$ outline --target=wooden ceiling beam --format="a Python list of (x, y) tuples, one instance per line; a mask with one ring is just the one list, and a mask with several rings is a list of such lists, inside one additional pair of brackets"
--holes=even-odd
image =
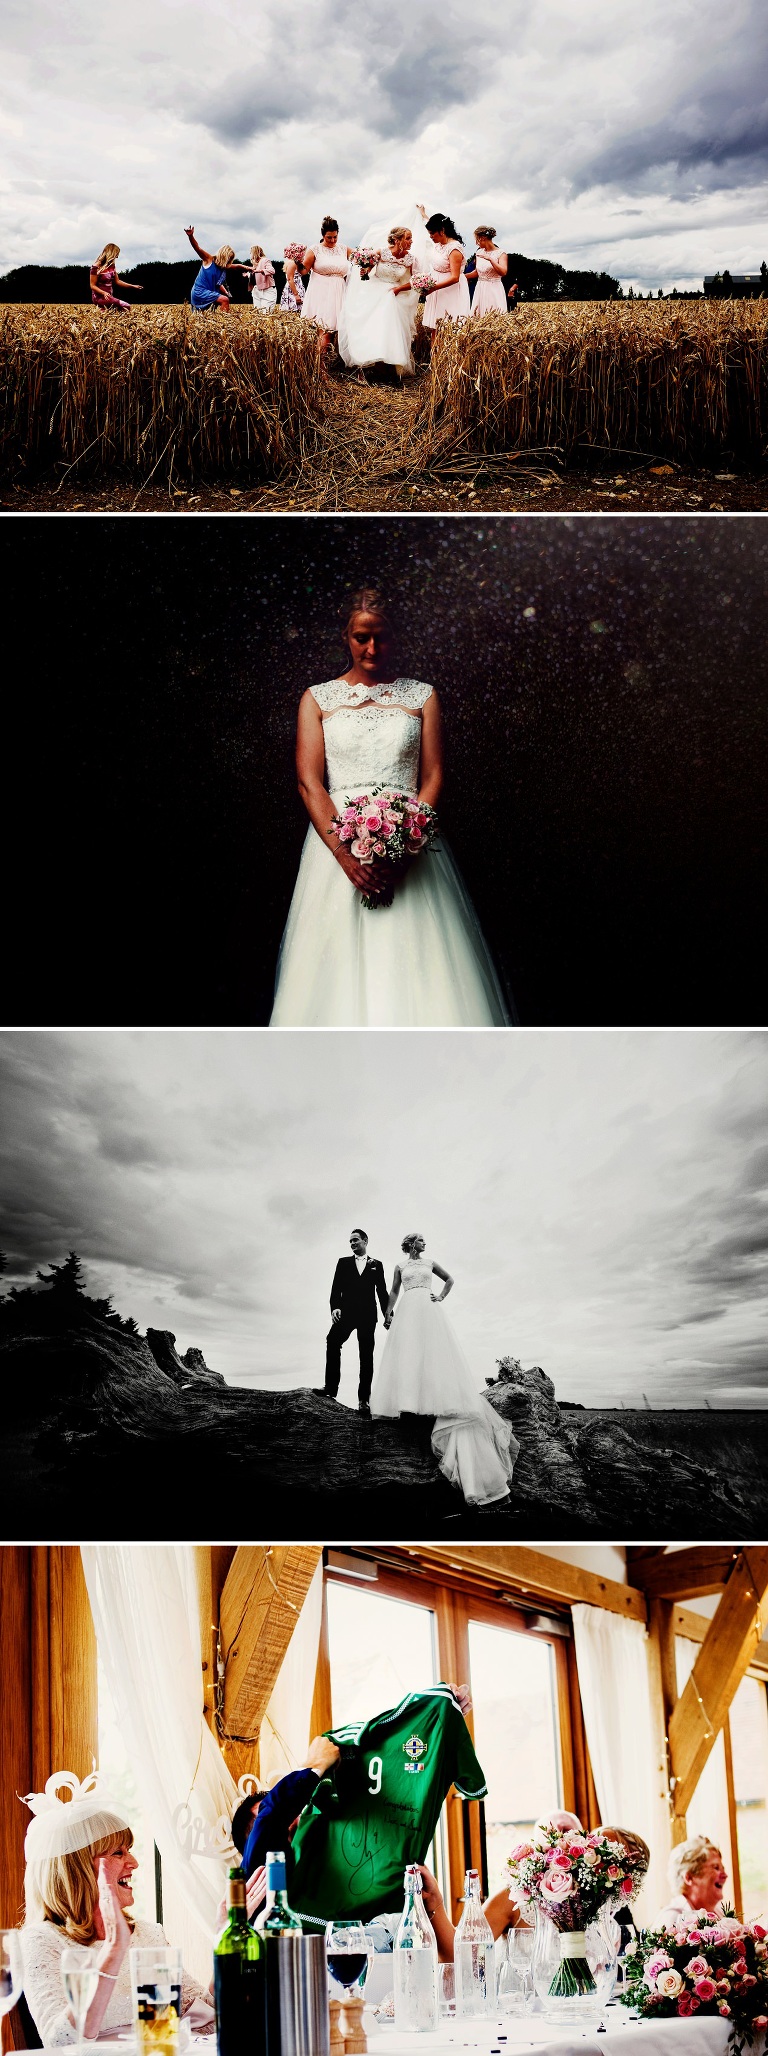
[[(682, 1606), (672, 1605), (671, 1613), (674, 1636), (703, 1644), (711, 1623), (711, 1618)], [(746, 1674), (761, 1679), (768, 1679), (768, 1642), (764, 1639), (756, 1648), (748, 1666)]]
[(675, 1816), (684, 1816), (738, 1687), (758, 1649), (768, 1618), (768, 1547), (756, 1546), (739, 1551), (724, 1591), (706, 1634), (683, 1692), (671, 1712), (668, 1731), (670, 1776)]
[(634, 1582), (650, 1599), (657, 1598), (678, 1602), (721, 1591), (728, 1580), (739, 1552), (737, 1544), (725, 1547), (693, 1547), (642, 1557), (632, 1553), (627, 1562)]
[(588, 1603), (629, 1618), (647, 1622), (647, 1605), (643, 1591), (523, 1546), (511, 1545), (466, 1546), (447, 1544), (406, 1547), (366, 1552), (400, 1570), (418, 1569), (434, 1577), (465, 1577), (489, 1590), (502, 1590), (509, 1595), (548, 1604)]
[(321, 1546), (243, 1546), (236, 1549), (220, 1594), (219, 1619), (222, 1653), (225, 1665), (224, 1722), (229, 1734), (256, 1744), (260, 1725), (314, 1574), (321, 1557)]

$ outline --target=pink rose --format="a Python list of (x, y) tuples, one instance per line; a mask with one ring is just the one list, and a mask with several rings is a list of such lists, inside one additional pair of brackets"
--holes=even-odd
[(570, 1895), (573, 1889), (573, 1883), (570, 1873), (566, 1874), (561, 1870), (553, 1871), (541, 1879), (540, 1890), (543, 1898), (553, 1904), (557, 1904)]
[(374, 853), (379, 856), (384, 856), (386, 853), (384, 841), (376, 840), (373, 845)]
[(365, 813), (363, 825), (367, 833), (372, 834), (376, 833), (381, 827), (381, 814), (377, 809), (373, 808)]
[(599, 1865), (600, 1859), (596, 1851), (592, 1848), (585, 1848), (582, 1859), (586, 1866), (591, 1869)]
[(707, 2005), (716, 1995), (716, 1985), (710, 1976), (702, 1976), (697, 1979), (695, 1985), (695, 1992), (702, 2003)]
[(700, 2002), (698, 1998), (692, 1993), (684, 1993), (678, 1998), (677, 2008), (678, 2014), (685, 2017), (690, 2015), (699, 2010)]
[(358, 837), (351, 845), (351, 853), (362, 863), (371, 863), (373, 859), (370, 842), (367, 839)]
[(569, 1856), (560, 1850), (554, 1856), (552, 1860), (552, 1865), (562, 1867), (570, 1871), (571, 1867), (571, 1862)]
[(766, 1938), (768, 1931), (764, 1926), (758, 1923), (752, 1923), (752, 1933), (761, 1940)]
[(673, 1967), (672, 1960), (666, 1952), (656, 1950), (648, 1960), (646, 1967), (646, 1973), (656, 1976), (661, 1969)]
[(687, 1976), (694, 1980), (699, 1977), (704, 1977), (710, 1975), (710, 1967), (705, 1958), (701, 1955), (692, 1957), (684, 1967)]
[(620, 1874), (619, 1867), (615, 1864), (609, 1864), (607, 1867), (607, 1874), (610, 1879), (614, 1880), (618, 1878)]
[(717, 2009), (720, 2014), (725, 2017), (731, 2015), (731, 2009), (725, 2000), (720, 2000), (718, 2003)]
[(634, 1888), (632, 1879), (626, 1876), (621, 1882), (620, 1890), (623, 1895), (628, 1898), (632, 1895)]
[(394, 830), (395, 824), (389, 816), (383, 816), (382, 818), (379, 832), (382, 837), (389, 840)]
[(763, 2029), (768, 2027), (768, 2016), (762, 2015), (754, 2017), (752, 2025), (757, 2029)]

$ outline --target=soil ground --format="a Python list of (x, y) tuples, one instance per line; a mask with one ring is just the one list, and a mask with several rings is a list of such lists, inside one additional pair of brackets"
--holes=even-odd
[(76, 464), (31, 478), (23, 472), (0, 481), (0, 511), (7, 513), (219, 513), (393, 512), (614, 513), (754, 513), (768, 511), (768, 469), (748, 472), (727, 457), (708, 471), (648, 453), (582, 451), (566, 465), (558, 450), (454, 455), (424, 474), (409, 465), (409, 430), (428, 371), (422, 366), (402, 392), (382, 383), (359, 384), (353, 376), (334, 374), (328, 379), (328, 416), (316, 457), (298, 476), (253, 485), (246, 479), (141, 481), (124, 477), (78, 478)]

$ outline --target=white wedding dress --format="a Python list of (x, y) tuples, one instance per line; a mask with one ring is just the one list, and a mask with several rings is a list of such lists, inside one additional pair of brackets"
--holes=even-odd
[[(341, 356), (348, 366), (366, 367), (379, 363), (392, 365), (402, 372), (412, 373), (414, 368), (412, 349), (419, 303), (418, 295), (410, 286), (410, 277), (415, 261), (412, 255), (402, 262), (383, 254), (373, 271), (365, 281), (357, 266), (352, 266), (339, 319), (338, 345)], [(410, 289), (395, 293), (393, 288), (407, 283)]]
[(402, 1297), (397, 1307), (371, 1391), (372, 1415), (396, 1417), (406, 1412), (436, 1415), (431, 1444), (440, 1468), (450, 1483), (461, 1491), (467, 1504), (482, 1506), (507, 1498), (519, 1446), (508, 1423), (500, 1417), (476, 1383), (475, 1377), (453, 1331), (443, 1305), (432, 1299), (433, 1272), (431, 1260), (424, 1256), (406, 1259), (401, 1268)]
[[(278, 961), (272, 1026), (361, 1027), (504, 1026), (510, 1018), (477, 918), (455, 862), (444, 841), (415, 858), (396, 885), (393, 903), (370, 911), (313, 825), (306, 838)], [(422, 709), (432, 693), (431, 685), (407, 678), (379, 685), (351, 684), (341, 677), (310, 688), (323, 716), (327, 782), (335, 807), (382, 785), (413, 795), (418, 791)]]

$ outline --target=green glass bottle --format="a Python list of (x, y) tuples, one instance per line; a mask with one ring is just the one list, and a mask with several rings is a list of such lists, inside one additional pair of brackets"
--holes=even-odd
[(283, 1851), (268, 1851), (266, 1858), (266, 1905), (256, 1920), (259, 1934), (269, 1936), (291, 1931), (302, 1933), (301, 1919), (289, 1907), (287, 1898), (286, 1877), (286, 1859)]
[(248, 1920), (246, 1904), (246, 1882), (242, 1865), (229, 1870), (227, 1894), (228, 1919), (214, 1946), (214, 1999), (216, 2015), (218, 2056), (266, 2056), (266, 2010), (265, 1943)]

